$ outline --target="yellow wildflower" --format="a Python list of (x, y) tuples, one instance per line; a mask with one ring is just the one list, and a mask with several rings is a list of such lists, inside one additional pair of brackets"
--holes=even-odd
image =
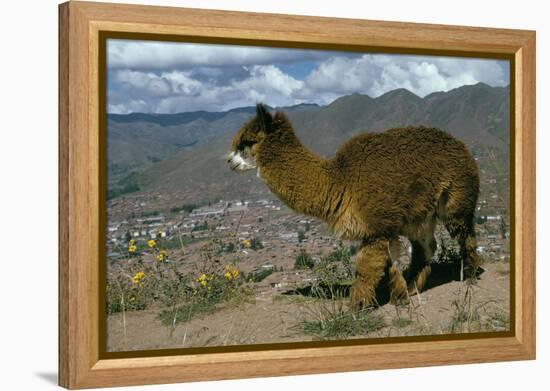
[(165, 250), (162, 250), (157, 254), (156, 258), (158, 262), (164, 261), (166, 259), (167, 255)]
[(239, 275), (239, 270), (233, 266), (231, 265), (227, 265), (225, 268), (226, 273), (223, 275), (229, 280), (234, 279), (238, 277)]
[(140, 271), (141, 272), (137, 272), (133, 278), (133, 283), (136, 284), (140, 283), (140, 282), (145, 276), (144, 272)]
[(151, 249), (152, 248), (156, 246), (156, 241), (152, 239), (148, 241), (148, 245)]
[(128, 252), (131, 253), (132, 253), (136, 252), (137, 248), (134, 244), (131, 244), (128, 248)]
[(130, 245), (134, 245), (135, 243), (135, 239), (130, 239), (129, 244)]
[(251, 244), (250, 240), (246, 239), (242, 241), (242, 243), (243, 247), (248, 248), (250, 248)]
[(207, 278), (206, 274), (202, 273), (200, 277), (196, 279), (196, 282), (199, 282), (201, 286), (205, 287), (207, 283)]

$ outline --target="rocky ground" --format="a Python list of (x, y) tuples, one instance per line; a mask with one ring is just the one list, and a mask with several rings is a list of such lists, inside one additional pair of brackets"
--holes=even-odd
[[(377, 308), (367, 315), (376, 321), (375, 326), (364, 329), (357, 328), (332, 337), (323, 331), (323, 321), (329, 323), (347, 313), (347, 297), (341, 300), (325, 299), (293, 294), (283, 294), (276, 290), (265, 290), (245, 302), (226, 305), (211, 313), (177, 324), (173, 331), (158, 320), (158, 311), (154, 307), (144, 311), (126, 312), (124, 322), (122, 313), (111, 315), (107, 319), (108, 351), (139, 350), (291, 342), (346, 338), (373, 338), (403, 336), (434, 335), (454, 333), (504, 331), (510, 328), (510, 308), (509, 304), (510, 272), (508, 262), (491, 262), (484, 265), (484, 270), (475, 286), (471, 286), (459, 281), (447, 282), (410, 297), (410, 304), (398, 307), (388, 303)], [(349, 325), (343, 324), (343, 331), (348, 330)]]

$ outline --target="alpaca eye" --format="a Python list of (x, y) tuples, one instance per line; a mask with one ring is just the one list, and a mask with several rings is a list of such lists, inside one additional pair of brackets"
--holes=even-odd
[(238, 149), (238, 150), (243, 151), (248, 148), (250, 148), (256, 143), (252, 141), (243, 141), (239, 144)]

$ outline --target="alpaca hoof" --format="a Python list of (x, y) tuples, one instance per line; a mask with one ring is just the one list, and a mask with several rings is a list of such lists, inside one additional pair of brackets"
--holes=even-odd
[(392, 294), (390, 297), (390, 301), (393, 305), (397, 306), (408, 305), (410, 301), (408, 292), (404, 291), (403, 293), (399, 294)]
[(483, 267), (477, 267), (465, 267), (463, 270), (464, 281), (465, 281), (471, 284), (476, 284), (479, 277), (484, 271)]
[(390, 281), (390, 302), (395, 305), (405, 305), (409, 303), (409, 292), (406, 280), (404, 278), (401, 273), (390, 273), (391, 280)]
[(424, 287), (423, 286), (419, 286), (415, 283), (417, 282), (413, 282), (409, 284), (407, 289), (409, 297), (410, 296), (415, 295), (420, 293), (422, 292)]
[(373, 295), (371, 290), (364, 284), (354, 283), (350, 291), (350, 306), (353, 311), (360, 311), (373, 306)]

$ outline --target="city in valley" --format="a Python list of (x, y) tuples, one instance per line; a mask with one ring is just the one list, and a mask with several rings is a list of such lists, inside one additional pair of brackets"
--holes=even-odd
[[(148, 240), (156, 238), (169, 253), (169, 257), (185, 270), (190, 270), (197, 265), (202, 245), (212, 239), (217, 238), (227, 242), (227, 248), (219, 255), (224, 262), (237, 262), (241, 270), (252, 273), (270, 270), (272, 275), (257, 286), (261, 289), (286, 290), (312, 282), (307, 270), (295, 270), (295, 257), (304, 250), (315, 261), (339, 248), (354, 245), (344, 242), (331, 233), (325, 224), (315, 219), (295, 213), (269, 193), (255, 194), (249, 198), (203, 202), (186, 202), (182, 194), (175, 194), (150, 192), (145, 194), (132, 194), (108, 201), (107, 256), (109, 268), (123, 267), (129, 240), (133, 240), (143, 249)], [(478, 152), (476, 159), (480, 167), (481, 189), (476, 215), (476, 229), (478, 240), (478, 252), (486, 262), (509, 262), (509, 254), (508, 175), (490, 169), (491, 158)], [(446, 231), (440, 226), (437, 239), (450, 240)], [(403, 239), (404, 256), (410, 251), (408, 243)]]

